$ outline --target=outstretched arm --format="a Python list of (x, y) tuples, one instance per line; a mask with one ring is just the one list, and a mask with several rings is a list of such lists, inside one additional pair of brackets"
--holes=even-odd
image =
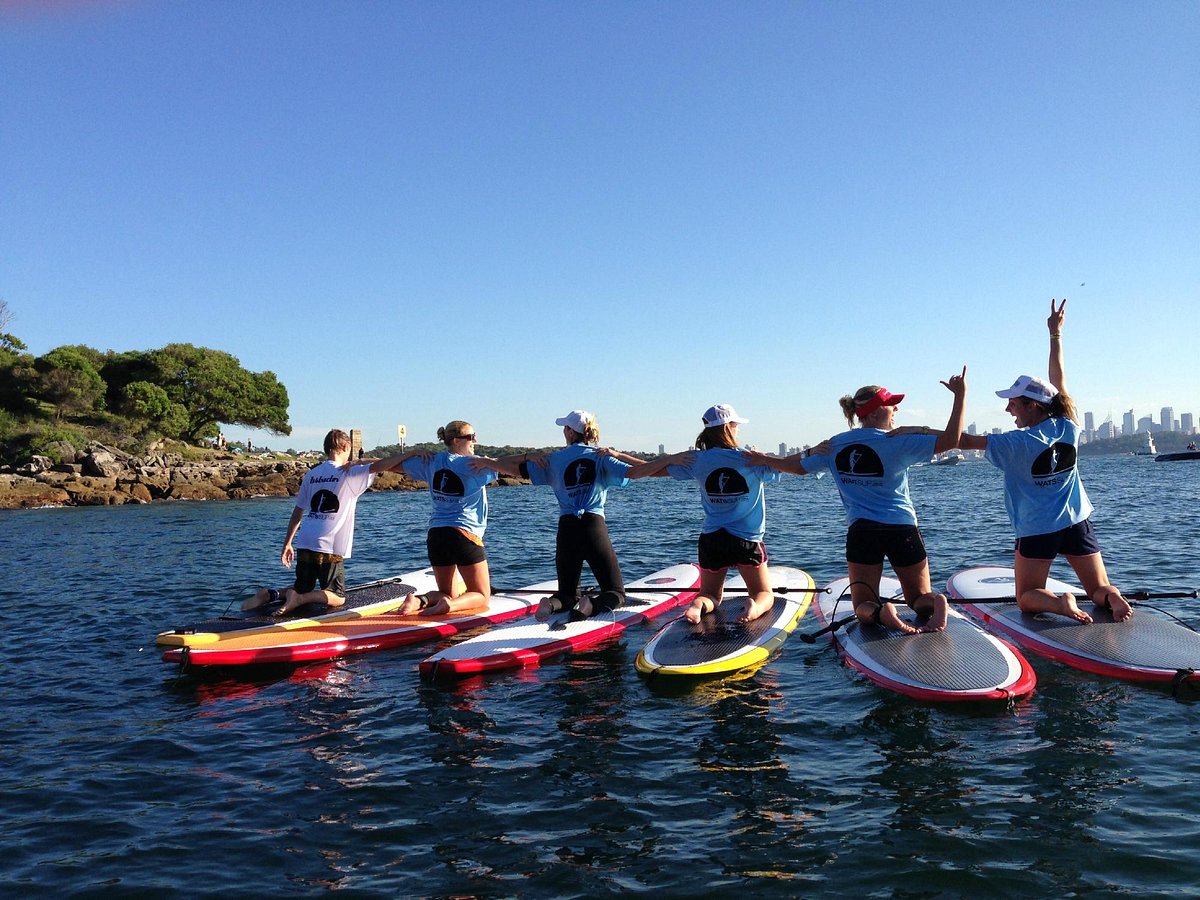
[(754, 450), (747, 450), (744, 454), (747, 460), (754, 465), (764, 466), (781, 472), (799, 475), (809, 474), (803, 463), (804, 459), (811, 451), (805, 451), (785, 457), (777, 457)]
[(470, 462), (471, 467), (476, 471), (489, 470), (514, 477), (521, 477), (520, 464), (529, 460), (530, 454), (515, 454), (498, 458), (494, 458), (479, 456), (473, 457)]
[(1050, 304), (1051, 311), (1047, 321), (1049, 333), (1049, 361), (1048, 372), (1049, 380), (1059, 391), (1066, 392), (1062, 342), (1062, 331), (1065, 320), (1065, 311), (1066, 299), (1064, 298), (1059, 306), (1055, 307), (1055, 299), (1051, 299)]
[(646, 460), (615, 449), (611, 447), (598, 448), (598, 453), (602, 455), (609, 456), (633, 466), (642, 464)]
[(941, 453), (959, 446), (962, 435), (965, 415), (966, 377), (967, 368), (965, 364), (960, 375), (951, 376), (948, 381), (941, 381), (943, 385), (954, 394), (954, 399), (951, 412), (945, 429), (939, 435), (934, 448), (934, 453)]
[(632, 465), (625, 476), (632, 480), (648, 477), (660, 477), (669, 475), (668, 468), (672, 465), (682, 462), (691, 451), (684, 451), (680, 453), (665, 455), (649, 461)]
[(405, 453), (383, 459), (373, 460), (370, 463), (370, 473), (376, 473), (386, 471), (400, 470), (403, 463), (412, 458), (419, 456), (425, 456), (430, 455), (428, 450), (413, 449)]

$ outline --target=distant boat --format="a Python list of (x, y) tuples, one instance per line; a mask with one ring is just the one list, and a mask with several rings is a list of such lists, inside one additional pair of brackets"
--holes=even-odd
[(1155, 457), (1157, 462), (1169, 461), (1200, 460), (1200, 450), (1187, 450), (1179, 452), (1160, 454)]
[(1145, 433), (1146, 441), (1146, 446), (1139, 450), (1133, 451), (1134, 455), (1143, 456), (1157, 456), (1158, 452), (1152, 434), (1148, 432)]
[(930, 463), (932, 465), (957, 465), (963, 458), (963, 454), (957, 450), (951, 450), (944, 453), (936, 455)]

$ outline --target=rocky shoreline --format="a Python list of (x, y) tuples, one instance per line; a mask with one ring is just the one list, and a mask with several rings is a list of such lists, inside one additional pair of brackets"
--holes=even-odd
[[(21, 467), (0, 467), (0, 509), (110, 505), (176, 500), (219, 500), (296, 495), (304, 474), (323, 459), (317, 453), (282, 459), (265, 454), (258, 458), (224, 454), (202, 461), (190, 461), (177, 453), (155, 451), (139, 458), (93, 441), (70, 461), (56, 464), (48, 457), (37, 457)], [(371, 491), (421, 490), (427, 486), (402, 474), (387, 471), (378, 475)]]

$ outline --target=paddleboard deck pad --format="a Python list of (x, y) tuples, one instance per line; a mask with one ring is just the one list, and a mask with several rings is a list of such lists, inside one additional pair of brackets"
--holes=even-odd
[(534, 585), (518, 594), (499, 593), (492, 596), (487, 609), (453, 616), (403, 616), (393, 612), (334, 621), (319, 621), (306, 624), (221, 634), (214, 643), (174, 648), (163, 653), (163, 660), (190, 666), (231, 666), (253, 664), (296, 664), (330, 659), (341, 656), (408, 645), (502, 622), (531, 613), (541, 599), (554, 591), (558, 583), (554, 580)]
[[(815, 615), (823, 627), (838, 619), (850, 617), (852, 621), (827, 635), (845, 663), (879, 686), (919, 700), (941, 702), (1010, 702), (1029, 695), (1037, 684), (1032, 667), (1014, 646), (989, 634), (951, 606), (945, 631), (911, 635), (854, 620), (847, 577), (830, 583), (814, 604)], [(905, 604), (900, 583), (895, 578), (883, 577), (879, 589), (881, 597), (893, 599), (900, 618), (912, 627), (920, 627), (916, 614)]]
[[(626, 629), (692, 600), (699, 586), (699, 569), (693, 564), (682, 564), (665, 569), (626, 585), (626, 602), (615, 611), (581, 619), (572, 611), (556, 612), (545, 622), (518, 622), (468, 639), (441, 650), (420, 663), (420, 673), (426, 678), (453, 679), (493, 672), (541, 665), (546, 660), (594, 646), (618, 635)], [(652, 588), (650, 592), (639, 592), (639, 588)]]
[(285, 616), (274, 616), (269, 613), (277, 604), (248, 611), (237, 610), (221, 616), (187, 624), (159, 633), (155, 642), (162, 646), (194, 646), (213, 643), (223, 634), (260, 630), (309, 626), (315, 622), (329, 623), (390, 612), (399, 607), (409, 595), (436, 589), (436, 582), (431, 567), (403, 575), (351, 587), (347, 590), (345, 604), (334, 609), (323, 603), (305, 605), (290, 612)]
[[(1015, 574), (1011, 567), (977, 567), (958, 572), (947, 581), (947, 592), (963, 602), (963, 608), (990, 629), (1008, 637), (1026, 649), (1067, 665), (1091, 673), (1137, 681), (1168, 683), (1186, 681), (1196, 684), (1200, 669), (1200, 634), (1144, 608), (1136, 607), (1133, 617), (1123, 622), (1114, 622), (1110, 613), (1083, 600), (1080, 606), (1092, 616), (1093, 624), (1085, 624), (1057, 614), (1029, 614), (1021, 612), (1016, 603), (971, 604), (971, 600), (1015, 596)], [(1078, 598), (1087, 598), (1082, 588), (1051, 578), (1046, 587), (1056, 593), (1070, 592)]]
[(771, 586), (796, 592), (777, 594), (773, 607), (750, 623), (740, 624), (736, 621), (748, 608), (749, 596), (731, 592), (746, 589), (740, 575), (726, 583), (727, 594), (718, 608), (694, 624), (681, 617), (667, 624), (651, 639), (638, 655), (635, 664), (638, 671), (645, 676), (705, 677), (728, 674), (765, 661), (794, 630), (811, 603), (815, 584), (807, 573), (797, 568), (774, 566), (770, 568)]

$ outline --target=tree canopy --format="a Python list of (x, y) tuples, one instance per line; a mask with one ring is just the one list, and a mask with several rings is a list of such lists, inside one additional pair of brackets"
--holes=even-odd
[(239, 424), (283, 435), (291, 434), (288, 392), (272, 371), (254, 372), (245, 369), (237, 358), (224, 351), (182, 343), (141, 351), (101, 351), (82, 345), (60, 346), (35, 359), (18, 338), (3, 331), (13, 317), (6, 303), (0, 299), (0, 449), (5, 457), (29, 451), (40, 429), (101, 427), (111, 440), (123, 436), (140, 440), (157, 435), (192, 442), (217, 435), (221, 425)]

